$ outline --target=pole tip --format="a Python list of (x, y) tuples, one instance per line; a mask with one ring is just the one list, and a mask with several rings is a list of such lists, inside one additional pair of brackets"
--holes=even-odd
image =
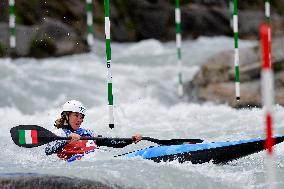
[(240, 99), (240, 97), (236, 97), (236, 100), (239, 101)]
[(114, 128), (114, 124), (109, 124), (109, 128), (112, 129)]

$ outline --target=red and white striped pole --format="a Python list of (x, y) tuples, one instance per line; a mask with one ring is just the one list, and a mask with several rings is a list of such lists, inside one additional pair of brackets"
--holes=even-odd
[(260, 32), (262, 51), (262, 70), (261, 74), (262, 96), (262, 102), (264, 109), (265, 117), (266, 133), (266, 137), (265, 146), (267, 150), (267, 182), (268, 188), (272, 189), (275, 188), (274, 185), (275, 177), (274, 173), (273, 154), (273, 147), (274, 143), (273, 134), (273, 130), (272, 126), (273, 122), (272, 109), (274, 102), (274, 97), (273, 74), (271, 60), (271, 29), (269, 24), (265, 23), (260, 26)]

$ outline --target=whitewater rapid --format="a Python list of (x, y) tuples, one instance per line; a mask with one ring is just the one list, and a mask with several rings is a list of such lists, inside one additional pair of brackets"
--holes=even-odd
[[(104, 43), (100, 41), (96, 42), (90, 53), (56, 58), (40, 59), (24, 58), (13, 60), (8, 58), (0, 60), (0, 145), (2, 152), (0, 158), (0, 173), (38, 173), (76, 177), (99, 181), (112, 185), (141, 188), (219, 188), (223, 189), (232, 188), (266, 188), (265, 152), (257, 153), (222, 166), (209, 163), (194, 166), (190, 163), (179, 164), (175, 161), (159, 164), (138, 158), (130, 159), (112, 157), (116, 155), (155, 144), (145, 141), (119, 149), (104, 148), (97, 153), (95, 157), (72, 163), (61, 162), (54, 156), (45, 156), (43, 147), (29, 149), (17, 147), (11, 140), (9, 131), (11, 127), (22, 124), (36, 124), (52, 130), (54, 121), (60, 113), (61, 106), (66, 100), (75, 99), (82, 101), (88, 107), (83, 127), (91, 129), (96, 133), (104, 136), (119, 137), (129, 137), (136, 132), (147, 136), (164, 139), (175, 138), (200, 138), (208, 142), (247, 139), (264, 136), (263, 110), (258, 108), (248, 109), (234, 109), (226, 105), (216, 105), (212, 103), (199, 104), (187, 102), (186, 98), (181, 100), (177, 96), (177, 70), (175, 42), (161, 43), (155, 40), (146, 40), (138, 43), (112, 43), (112, 65), (115, 127), (112, 131), (108, 127), (107, 87), (107, 68), (106, 70)], [(182, 49), (184, 81), (190, 80), (198, 70), (201, 64), (215, 54), (224, 50), (233, 49), (233, 39), (224, 37), (207, 38), (203, 37), (195, 41), (187, 41), (183, 43)], [(277, 188), (284, 188), (284, 168), (283, 143), (275, 147), (275, 169), (277, 184)], [(274, 108), (274, 134), (284, 134), (284, 108), (277, 105)], [(255, 41), (240, 41), (240, 48), (256, 45)]]

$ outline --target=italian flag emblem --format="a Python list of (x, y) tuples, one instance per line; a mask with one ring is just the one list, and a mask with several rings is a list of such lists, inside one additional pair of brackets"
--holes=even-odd
[(37, 144), (38, 142), (38, 135), (37, 130), (19, 130), (19, 144)]

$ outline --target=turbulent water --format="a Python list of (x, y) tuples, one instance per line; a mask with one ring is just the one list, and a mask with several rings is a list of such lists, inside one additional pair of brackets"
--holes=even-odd
[[(46, 173), (56, 175), (71, 176), (104, 182), (113, 186), (118, 185), (137, 188), (226, 188), (267, 188), (266, 181), (265, 152), (258, 153), (232, 162), (226, 165), (215, 165), (211, 162), (199, 165), (188, 163), (180, 164), (176, 162), (156, 163), (138, 158), (130, 159), (112, 157), (115, 155), (142, 148), (154, 144), (144, 141), (119, 149), (104, 148), (97, 153), (95, 157), (72, 163), (68, 163), (59, 160), (54, 156), (45, 156), (43, 147), (29, 149), (17, 147), (11, 140), (9, 131), (11, 127), (21, 124), (35, 124), (52, 130), (54, 121), (60, 113), (61, 106), (66, 100), (75, 99), (82, 101), (88, 107), (83, 127), (91, 129), (104, 136), (119, 137), (129, 137), (135, 133), (141, 133), (145, 136), (164, 139), (175, 138), (201, 138), (208, 142), (247, 139), (264, 136), (263, 109), (233, 109), (226, 105), (215, 105), (211, 103), (202, 104), (190, 103), (177, 97), (177, 69), (175, 43), (163, 43), (153, 40), (147, 40), (138, 43), (112, 44), (112, 64), (115, 129), (109, 130), (108, 125), (107, 87), (104, 43), (98, 40), (90, 53), (59, 58), (52, 58), (39, 60), (26, 58), (14, 60), (8, 59), (0, 59), (0, 126), (1, 130), (0, 145), (2, 152), (0, 158), (0, 173)], [(186, 81), (190, 80), (205, 60), (217, 53), (224, 50), (232, 49), (233, 39), (219, 37), (217, 38), (200, 38), (195, 41), (187, 41), (183, 43), (182, 53), (183, 57), (183, 74)], [(275, 149), (274, 162), (277, 188), (284, 188), (284, 147), (281, 143)], [(284, 108), (276, 105), (274, 109), (274, 134), (284, 134)], [(253, 46), (256, 42), (250, 41), (240, 41), (240, 47)]]

